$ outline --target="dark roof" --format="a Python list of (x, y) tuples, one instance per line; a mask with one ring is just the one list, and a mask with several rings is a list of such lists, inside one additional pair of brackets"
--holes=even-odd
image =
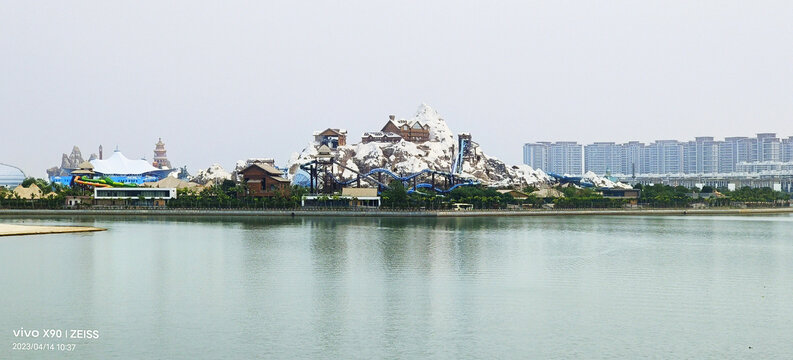
[(254, 163), (242, 170), (241, 169), (241, 173), (243, 173), (253, 167), (256, 167), (266, 172), (267, 174), (275, 176), (279, 176), (283, 174), (284, 173), (271, 165), (263, 163)]
[(337, 128), (329, 128), (319, 133), (319, 135), (344, 135), (342, 132), (342, 130)]

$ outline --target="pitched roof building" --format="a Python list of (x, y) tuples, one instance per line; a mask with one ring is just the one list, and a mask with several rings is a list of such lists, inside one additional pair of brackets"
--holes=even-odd
[(32, 184), (26, 188), (19, 184), (15, 189), (14, 187), (13, 193), (23, 199), (39, 199), (43, 197), (47, 198), (56, 196), (54, 192), (51, 192), (43, 196), (43, 192), (36, 184)]
[(403, 139), (412, 142), (425, 142), (429, 140), (429, 125), (416, 120), (410, 121), (402, 119), (396, 120), (394, 115), (390, 115), (388, 121), (379, 132), (368, 132), (363, 134), (362, 142), (366, 143), (371, 142), (397, 142)]
[(316, 143), (322, 145), (327, 145), (331, 148), (334, 149), (340, 146), (345, 146), (346, 144), (347, 131), (343, 129), (329, 128), (325, 130), (320, 132), (316, 132), (313, 134)]
[(289, 191), (290, 181), (282, 177), (282, 172), (271, 165), (264, 163), (255, 163), (240, 171), (243, 181), (247, 187), (247, 195), (257, 197), (270, 197), (275, 196), (278, 191)]

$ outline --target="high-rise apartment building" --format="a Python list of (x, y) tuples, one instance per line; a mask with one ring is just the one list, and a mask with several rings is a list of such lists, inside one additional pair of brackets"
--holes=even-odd
[(581, 175), (583, 170), (583, 146), (575, 142), (570, 142), (564, 141), (562, 142), (556, 142), (550, 145), (548, 153), (548, 172), (559, 174)]
[(747, 138), (737, 141), (737, 162), (754, 162), (758, 161), (757, 144), (758, 143), (757, 138)]
[(658, 140), (647, 145), (637, 141), (618, 144), (614, 142), (595, 142), (583, 147), (575, 142), (538, 142), (524, 145), (524, 163), (536, 168), (540, 168), (548, 172), (560, 174), (578, 174), (584, 171), (591, 171), (599, 175), (611, 174), (634, 175), (659, 174), (707, 174), (741, 172), (793, 168), (780, 163), (793, 161), (793, 136), (780, 140), (775, 133), (759, 133), (754, 137), (727, 137), (722, 141), (717, 141), (711, 136), (696, 137), (693, 141), (681, 142), (674, 140)]
[(534, 168), (543, 170), (548, 173), (578, 175), (582, 174), (583, 166), (583, 149), (581, 145), (575, 142), (557, 142), (553, 143), (547, 142), (537, 142), (524, 144), (524, 163)]
[(584, 172), (592, 171), (596, 174), (601, 175), (616, 173), (622, 173), (622, 158), (623, 156), (621, 147), (613, 142), (596, 142), (584, 147)]
[(694, 141), (696, 145), (696, 165), (694, 173), (701, 174), (709, 174), (718, 172), (718, 142), (714, 141), (714, 137), (696, 137)]
[(645, 153), (645, 144), (637, 141), (630, 141), (630, 142), (620, 145), (621, 149), (621, 156), (622, 164), (620, 173), (628, 175), (636, 175), (648, 172), (649, 165), (648, 164), (649, 157)]
[(791, 136), (782, 140), (780, 154), (781, 152), (781, 162), (793, 162), (793, 136)]
[(683, 146), (676, 140), (658, 140), (648, 145), (646, 150), (649, 154), (649, 173), (658, 174), (678, 174), (683, 172)]
[(523, 163), (537, 169), (543, 169), (545, 172), (548, 168), (548, 149), (551, 143), (549, 142), (538, 142), (536, 143), (525, 143), (523, 149)]
[(757, 136), (757, 161), (769, 162), (767, 161), (776, 162), (781, 160), (780, 152), (781, 144), (779, 138), (777, 138), (775, 133), (759, 133)]
[(735, 165), (738, 163), (738, 143), (743, 140), (747, 139), (747, 137), (726, 137), (724, 141), (719, 143), (718, 148), (719, 155), (718, 166), (718, 173), (730, 173), (736, 171)]
[(681, 144), (683, 148), (683, 173), (690, 174), (697, 173), (697, 150), (698, 146), (697, 142), (693, 141), (689, 141)]

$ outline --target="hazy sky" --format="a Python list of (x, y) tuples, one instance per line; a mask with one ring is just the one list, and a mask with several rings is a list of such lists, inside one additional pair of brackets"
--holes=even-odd
[(511, 163), (520, 163), (522, 143), (539, 140), (614, 141), (670, 139), (688, 140), (696, 136), (750, 136), (757, 132), (776, 132), (781, 137), (793, 136), (793, 2), (787, 1), (608, 1), (477, 2), (451, 1), (219, 1), (215, 2), (109, 1), (3, 1), (0, 5), (0, 161), (20, 166), (31, 175), (44, 176), (44, 169), (60, 164), (61, 154), (78, 144), (86, 157), (102, 143), (107, 154), (116, 144), (129, 158), (152, 158), (155, 141), (162, 136), (173, 165), (187, 165), (192, 174), (216, 161), (229, 169), (238, 158), (273, 157), (282, 165), (309, 141), (313, 130), (335, 127), (347, 128), (354, 143), (364, 131), (379, 130), (390, 113), (409, 118), (423, 101), (440, 112), (454, 132), (470, 132), (485, 152)]

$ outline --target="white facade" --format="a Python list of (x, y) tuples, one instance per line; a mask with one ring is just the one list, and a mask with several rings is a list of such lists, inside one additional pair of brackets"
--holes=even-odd
[(623, 172), (623, 148), (613, 142), (597, 142), (584, 147), (584, 172), (591, 171), (598, 175), (610, 174)]
[(548, 169), (548, 148), (551, 143), (547, 142), (538, 142), (536, 143), (526, 143), (523, 147), (523, 163), (535, 169)]
[[(537, 142), (524, 145), (524, 163), (550, 173), (563, 174), (579, 174), (579, 167), (585, 171), (591, 171), (599, 175), (616, 174), (632, 176), (645, 175), (682, 174), (728, 174), (740, 172), (756, 173), (763, 171), (790, 171), (788, 166), (768, 165), (793, 162), (793, 136), (780, 140), (775, 133), (759, 133), (754, 137), (728, 137), (719, 142), (712, 137), (696, 137), (693, 141), (681, 142), (674, 140), (658, 140), (648, 145), (635, 141), (619, 144), (612, 142), (596, 142), (585, 146), (581, 155), (582, 146), (574, 142)], [(584, 167), (580, 167), (580, 158)]]
[(781, 162), (793, 162), (793, 136), (791, 136), (786, 139), (782, 140), (781, 147)]
[(553, 173), (561, 175), (567, 174), (572, 175), (579, 175), (583, 174), (583, 147), (579, 144), (575, 142), (537, 142), (524, 144), (523, 150), (524, 164), (528, 165), (535, 169), (541, 169), (547, 173)]
[(14, 166), (0, 163), (0, 187), (4, 187), (8, 189), (12, 189), (22, 184), (25, 179), (25, 175), (22, 170)]
[(548, 170), (545, 172), (555, 173), (561, 175), (567, 174), (572, 175), (579, 175), (583, 174), (583, 146), (575, 142), (557, 142), (549, 145), (548, 158)]

